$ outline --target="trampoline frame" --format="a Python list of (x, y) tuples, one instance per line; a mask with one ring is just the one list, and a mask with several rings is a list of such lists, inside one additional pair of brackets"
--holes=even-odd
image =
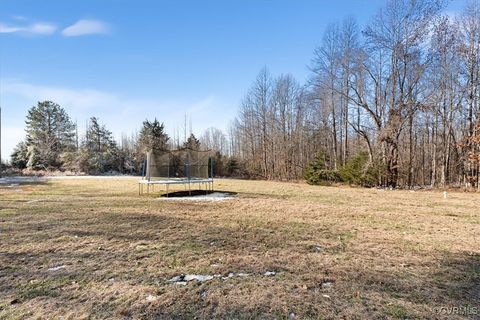
[[(208, 156), (207, 171), (208, 178), (202, 177), (192, 177), (190, 168), (196, 166), (201, 166), (198, 164), (190, 164), (190, 153), (193, 152), (203, 153), (207, 152), (211, 153), (211, 150), (204, 151), (185, 149), (179, 149), (181, 150), (164, 151), (161, 156), (168, 154), (169, 157), (174, 157), (177, 153), (179, 154), (187, 152), (187, 157), (185, 163), (183, 164), (186, 170), (187, 176), (178, 178), (172, 177), (151, 176), (152, 167), (152, 160), (153, 152), (147, 152), (143, 170), (142, 179), (138, 180), (139, 191), (139, 195), (143, 195), (146, 187), (146, 193), (149, 194), (150, 190), (154, 193), (154, 185), (165, 185), (167, 198), (169, 193), (169, 186), (174, 185), (183, 184), (186, 192), (187, 190), (190, 196), (192, 193), (192, 186), (197, 185), (200, 190), (205, 189), (206, 193), (214, 191), (213, 166), (215, 166), (211, 162), (212, 156)], [(168, 170), (168, 175), (170, 175), (170, 164)]]

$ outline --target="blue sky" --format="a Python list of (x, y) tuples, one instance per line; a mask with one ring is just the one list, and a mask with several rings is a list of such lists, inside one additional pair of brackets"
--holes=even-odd
[[(2, 146), (2, 158), (8, 158), (15, 144), (24, 139), (24, 121), (27, 110), (39, 100), (49, 99), (62, 105), (78, 123), (80, 131), (84, 130), (86, 120), (91, 116), (98, 116), (118, 138), (122, 132), (128, 134), (139, 129), (144, 119), (156, 117), (165, 123), (168, 133), (182, 128), (185, 114), (191, 119), (193, 132), (199, 135), (205, 129), (212, 126), (225, 130), (235, 115), (241, 99), (262, 67), (267, 66), (272, 74), (290, 73), (302, 82), (309, 76), (308, 65), (315, 47), (320, 44), (323, 31), (328, 24), (349, 16), (354, 16), (360, 26), (364, 26), (378, 9), (384, 5), (384, 0), (339, 0), (331, 1), (309, 0), (209, 0), (201, 1), (171, 0), (167, 1), (125, 0), (0, 0), (0, 101), (3, 113)], [(454, 12), (463, 6), (464, 0), (454, 0), (447, 9)]]

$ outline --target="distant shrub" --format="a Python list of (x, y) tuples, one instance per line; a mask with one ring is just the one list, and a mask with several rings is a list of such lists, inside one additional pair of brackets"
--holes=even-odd
[(340, 170), (340, 174), (342, 181), (346, 182), (350, 184), (368, 187), (371, 187), (376, 185), (378, 181), (378, 176), (379, 172), (378, 167), (369, 161), (369, 155), (365, 152), (361, 152), (347, 162)]
[(250, 178), (255, 175), (254, 174), (254, 173), (246, 168), (246, 163), (237, 159), (238, 158), (232, 157), (228, 159), (224, 165), (223, 172), (223, 176), (229, 177), (242, 178), (246, 179)]
[(227, 162), (225, 167), (226, 175), (229, 176), (233, 176), (238, 175), (238, 174), (240, 170), (240, 165), (237, 159), (235, 158), (229, 158)]
[(326, 167), (327, 160), (327, 156), (323, 153), (319, 153), (309, 165), (305, 168), (304, 173), (304, 178), (308, 184), (317, 185), (326, 185), (330, 184), (334, 182), (341, 182), (342, 180), (340, 173), (336, 170), (331, 170)]

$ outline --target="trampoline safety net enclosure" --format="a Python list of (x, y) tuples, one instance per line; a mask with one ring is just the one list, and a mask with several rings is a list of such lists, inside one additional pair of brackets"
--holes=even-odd
[(203, 151), (188, 149), (182, 149), (178, 150), (147, 152), (142, 178), (139, 182), (139, 194), (143, 194), (145, 185), (147, 193), (154, 184), (166, 185), (167, 195), (168, 197), (169, 185), (174, 184), (183, 184), (185, 188), (191, 195), (192, 185), (196, 186), (200, 189), (205, 188), (206, 192), (213, 189), (214, 163), (213, 153), (210, 151)]

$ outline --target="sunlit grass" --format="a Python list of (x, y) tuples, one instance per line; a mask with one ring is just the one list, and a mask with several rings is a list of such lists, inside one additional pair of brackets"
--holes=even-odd
[[(441, 192), (388, 191), (343, 187), (315, 187), (300, 183), (230, 180), (216, 180), (215, 189), (237, 193), (234, 199), (221, 202), (170, 202), (157, 199), (165, 189), (157, 187), (155, 193), (139, 197), (136, 178), (113, 180), (55, 180), (47, 183), (0, 187), (0, 318), (108, 318), (192, 317), (209, 318), (286, 318), (292, 312), (301, 318), (406, 318), (432, 318), (434, 306), (476, 304), (480, 287), (478, 235), (480, 231), (480, 195), (472, 193), (452, 193), (444, 200)], [(209, 281), (178, 286), (168, 281), (171, 277), (185, 273), (221, 275)], [(249, 276), (228, 278), (229, 273), (245, 273)], [(276, 271), (275, 276), (264, 276), (266, 271)], [(57, 266), (65, 266), (55, 272), (47, 269)]]

